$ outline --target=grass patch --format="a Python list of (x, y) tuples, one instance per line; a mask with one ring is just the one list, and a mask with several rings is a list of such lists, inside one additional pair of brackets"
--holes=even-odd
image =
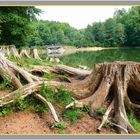
[(13, 87), (11, 80), (6, 74), (3, 74), (2, 81), (0, 84), (0, 88), (3, 89), (12, 89)]
[(62, 85), (58, 90), (54, 97), (55, 101), (57, 101), (60, 105), (64, 107), (69, 104), (73, 101), (72, 97), (72, 93), (71, 92), (64, 89)]
[(49, 80), (51, 80), (55, 78), (55, 75), (51, 73), (44, 73), (43, 78), (45, 78)]
[(40, 94), (53, 104), (54, 104), (59, 107), (62, 108), (63, 108), (74, 100), (72, 98), (71, 92), (68, 91), (63, 88), (62, 86), (56, 91), (50, 86), (46, 86), (43, 84), (39, 91)]
[(99, 108), (95, 110), (96, 114), (99, 115), (104, 115), (107, 109), (105, 108)]
[(64, 131), (67, 127), (67, 125), (62, 121), (60, 122), (56, 122), (54, 123), (54, 127), (57, 128), (59, 133), (64, 133)]
[(90, 105), (84, 105), (82, 109), (83, 112), (88, 112), (90, 109)]
[(136, 131), (140, 132), (140, 122), (136, 119), (135, 115), (131, 114), (133, 113), (129, 114), (127, 112), (127, 116), (130, 123), (134, 128)]
[(48, 112), (49, 108), (48, 110), (48, 106), (43, 103), (37, 99), (31, 96), (29, 96), (24, 99), (22, 99), (20, 98), (16, 100), (18, 102), (11, 104), (10, 104), (4, 107), (0, 107), (0, 116), (4, 116), (12, 113), (15, 112), (26, 110), (28, 110), (34, 112)]
[(79, 109), (72, 108), (74, 109), (69, 109), (65, 110), (62, 116), (63, 118), (72, 122), (73, 123), (78, 122), (76, 121), (84, 115), (83, 111), (82, 111)]
[(15, 58), (14, 56), (10, 55), (8, 57), (9, 61), (10, 60), (17, 64), (18, 66), (23, 67), (30, 69), (34, 67), (31, 66), (37, 65), (48, 66), (52, 66), (56, 64), (48, 61), (46, 61), (46, 59), (41, 60), (33, 58), (22, 57), (20, 58)]

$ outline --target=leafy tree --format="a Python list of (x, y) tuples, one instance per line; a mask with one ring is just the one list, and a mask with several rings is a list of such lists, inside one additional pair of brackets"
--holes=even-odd
[(41, 12), (40, 9), (38, 9), (34, 7), (30, 6), (26, 7), (18, 7), (14, 6), (12, 7), (0, 7), (0, 17), (1, 23), (0, 21), (1, 33), (1, 44), (14, 44), (19, 47), (19, 46), (23, 46), (26, 45), (28, 38), (30, 32), (31, 32), (30, 28), (29, 23), (36, 19), (36, 15), (40, 13)]
[(125, 28), (126, 40), (125, 45), (128, 46), (133, 46), (137, 47), (135, 46), (140, 46), (140, 7), (138, 6), (134, 7), (132, 7), (127, 14), (128, 15), (126, 15), (123, 17), (124, 21)]

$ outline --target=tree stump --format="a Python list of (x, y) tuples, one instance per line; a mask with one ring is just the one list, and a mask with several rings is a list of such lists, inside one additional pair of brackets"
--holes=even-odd
[(9, 53), (10, 51), (10, 54), (14, 56), (16, 58), (20, 58), (20, 56), (15, 46), (16, 45), (10, 45), (9, 48), (9, 52), (8, 51), (7, 49), (7, 53)]
[(38, 50), (35, 48), (34, 47), (31, 51), (31, 54), (30, 54), (33, 58), (41, 60), (41, 59), (38, 54)]

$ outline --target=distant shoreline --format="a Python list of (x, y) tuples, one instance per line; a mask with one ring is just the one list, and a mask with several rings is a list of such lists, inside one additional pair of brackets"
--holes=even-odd
[(69, 47), (64, 47), (65, 50), (64, 55), (66, 55), (78, 52), (89, 51), (97, 51), (109, 49), (140, 49), (140, 47), (132, 47), (134, 48), (130, 47), (105, 47), (107, 48), (103, 47), (91, 47), (83, 48), (85, 47), (81, 48)]

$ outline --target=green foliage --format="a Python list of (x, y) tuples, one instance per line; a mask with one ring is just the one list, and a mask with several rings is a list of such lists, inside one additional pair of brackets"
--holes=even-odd
[(55, 45), (70, 45), (80, 47), (86, 47), (90, 46), (91, 47), (97, 46), (104, 47), (123, 47), (121, 46), (140, 47), (140, 24), (139, 20), (140, 14), (140, 6), (133, 6), (127, 11), (124, 9), (117, 9), (114, 13), (113, 19), (112, 17), (103, 22), (95, 22), (88, 26), (84, 29), (78, 30), (72, 27), (67, 23), (63, 23), (52, 21), (36, 21), (36, 16), (42, 11), (32, 6), (20, 7), (16, 6), (8, 7), (4, 7), (0, 6), (0, 40), (1, 44), (14, 44), (19, 47), (24, 46), (46, 46), (54, 44)]
[(82, 109), (83, 112), (88, 112), (90, 109), (90, 105), (84, 105)]
[(41, 61), (37, 59), (32, 59), (32, 64), (35, 65), (41, 65)]
[(15, 110), (14, 106), (9, 106), (11, 107), (6, 107), (0, 108), (0, 116), (4, 116), (13, 112), (14, 108)]
[(64, 107), (69, 104), (73, 101), (71, 92), (68, 91), (63, 88), (63, 86), (61, 86), (58, 90), (54, 97), (55, 101), (57, 101), (57, 103)]
[(106, 128), (110, 129), (112, 125), (111, 124), (109, 121), (106, 121), (103, 126)]
[(84, 113), (82, 110), (74, 108), (70, 108), (70, 109), (65, 110), (62, 116), (63, 118), (68, 120), (74, 123), (85, 114)]
[(14, 62), (19, 66), (30, 68), (32, 68), (33, 65), (41, 65), (48, 66), (48, 63), (44, 60), (45, 61), (41, 60), (43, 61), (37, 59), (31, 58), (30, 59), (26, 57), (23, 57), (19, 59), (14, 57), (15, 56), (10, 55), (9, 57), (8, 55), (8, 59)]
[(43, 84), (40, 89), (39, 92), (39, 93), (49, 101), (57, 106), (62, 108), (63, 107), (64, 107), (73, 101), (72, 99), (71, 92), (67, 91), (62, 87), (60, 87), (56, 92), (54, 89), (53, 90), (51, 86), (46, 86)]
[(54, 126), (62, 132), (63, 132), (63, 130), (67, 128), (67, 125), (62, 121), (60, 122), (56, 122), (55, 121)]
[(28, 101), (24, 99), (19, 98), (17, 104), (16, 102), (17, 107), (19, 110), (23, 110), (27, 108), (29, 105), (28, 106)]
[(16, 6), (8, 7), (2, 7), (1, 5), (0, 10), (0, 15), (1, 15), (0, 19), (1, 23), (0, 21), (1, 43), (4, 44), (13, 44), (19, 47), (19, 46), (23, 46), (26, 45), (29, 38), (29, 34), (33, 33), (32, 32), (31, 26), (28, 24), (32, 21), (36, 19), (35, 17), (41, 12), (40, 10), (32, 6), (24, 6), (20, 7)]
[(70, 24), (65, 23), (61, 23), (53, 21), (40, 21), (38, 22), (33, 22), (31, 26), (32, 26), (33, 29), (34, 27), (34, 31), (30, 38), (29, 45), (32, 46), (36, 46), (53, 45), (51, 44), (60, 45), (75, 45), (80, 41), (82, 37), (81, 32), (74, 28), (69, 25)]
[(30, 98), (27, 98), (29, 105), (28, 109), (31, 111), (36, 112), (48, 112), (49, 110), (48, 106), (46, 105), (42, 102), (35, 98), (30, 96)]
[(5, 88), (8, 89), (12, 89), (13, 87), (11, 80), (6, 74), (3, 74), (2, 81), (0, 84), (0, 88), (5, 89)]
[(68, 127), (67, 126), (63, 121), (59, 122), (55, 122), (54, 126), (55, 126), (56, 129), (57, 127), (58, 133), (63, 134), (64, 134), (64, 130)]
[(94, 111), (98, 114), (96, 115), (104, 115), (105, 111), (106, 113), (106, 108), (99, 108)]
[(134, 128), (136, 130), (139, 132), (140, 132), (140, 122), (137, 120), (135, 115), (131, 114), (128, 114), (127, 112), (127, 116), (130, 123)]
[(56, 78), (55, 77), (55, 75), (51, 73), (44, 73), (43, 77), (49, 80)]
[(10, 114), (14, 112), (26, 110), (29, 110), (33, 112), (48, 112), (48, 106), (43, 103), (35, 98), (31, 96), (27, 97), (25, 99), (17, 98), (16, 103), (11, 104), (4, 107), (0, 107), (0, 116), (4, 116)]
[[(62, 86), (56, 91), (51, 88), (51, 86), (46, 86), (43, 84), (39, 91), (40, 94), (53, 104), (54, 104), (58, 107), (62, 109), (63, 108), (67, 105), (71, 103), (73, 101), (71, 92), (68, 91), (63, 88), (63, 86)], [(65, 110), (65, 111), (62, 116), (63, 116), (63, 118), (70, 120), (72, 122), (76, 122), (77, 120), (78, 119), (83, 116), (84, 112), (88, 112), (90, 108), (90, 106), (86, 105), (88, 106), (84, 106), (82, 109), (72, 108)]]

